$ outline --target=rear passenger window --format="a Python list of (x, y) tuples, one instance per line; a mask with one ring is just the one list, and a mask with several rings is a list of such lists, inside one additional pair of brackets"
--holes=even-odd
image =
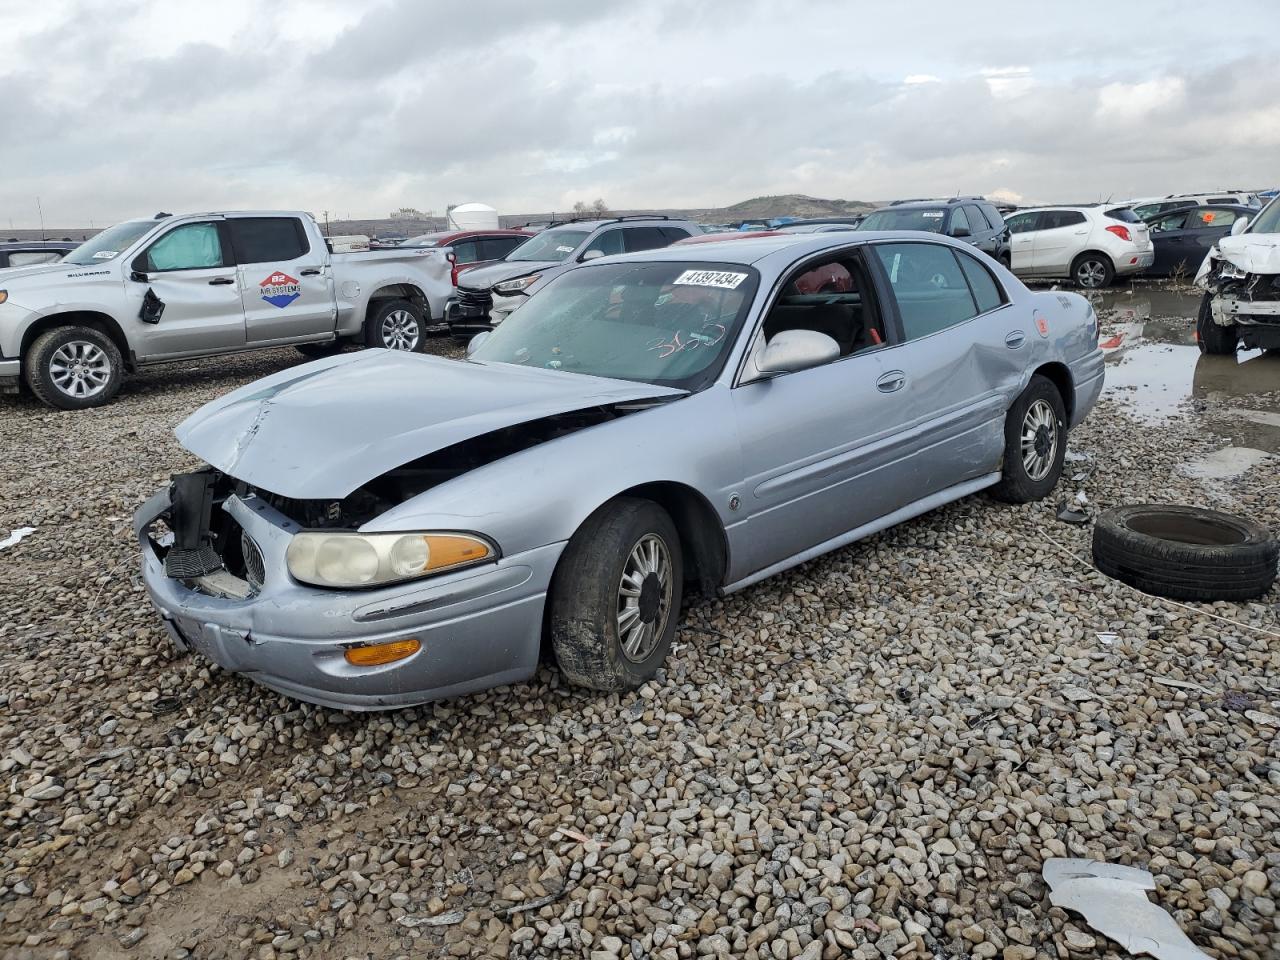
[(1003, 297), (997, 283), (988, 270), (975, 258), (956, 251), (956, 257), (968, 282), (979, 313), (984, 313), (1003, 304)]
[(914, 243), (874, 244), (875, 251), (883, 265), (898, 305), (906, 340), (913, 340), (928, 336), (970, 319), (978, 312), (968, 283), (949, 247), (936, 244)]
[(687, 230), (677, 227), (665, 227), (659, 228), (667, 240), (668, 244), (674, 243), (687, 238), (690, 234)]
[(477, 251), (478, 245), (476, 241), (462, 241), (450, 245), (453, 251), (456, 263), (461, 264), (470, 264), (478, 261)]
[(953, 212), (949, 230), (950, 236), (972, 235), (974, 229), (965, 213), (965, 208), (961, 207), (956, 207)]
[(1045, 230), (1063, 228), (1085, 223), (1087, 218), (1079, 211), (1062, 210), (1042, 211), (1040, 228)]
[(636, 252), (661, 248), (667, 246), (670, 242), (664, 234), (662, 230), (656, 227), (638, 227), (624, 230), (626, 252)]
[(228, 220), (237, 261), (241, 264), (265, 263), (294, 260), (309, 252), (309, 246), (299, 220), (291, 217), (255, 217), (251, 218), (232, 218)]

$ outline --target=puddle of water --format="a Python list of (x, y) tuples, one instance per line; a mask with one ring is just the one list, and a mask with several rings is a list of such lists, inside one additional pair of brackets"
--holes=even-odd
[(1133, 283), (1126, 287), (1113, 287), (1097, 293), (1090, 294), (1089, 298), (1102, 321), (1131, 322), (1165, 319), (1193, 321), (1197, 315), (1203, 294), (1198, 288), (1190, 287), (1169, 288)]
[(1195, 460), (1182, 464), (1180, 469), (1187, 475), (1195, 478), (1215, 480), (1234, 478), (1241, 475), (1261, 463), (1278, 459), (1275, 455), (1260, 450), (1246, 447), (1233, 446), (1220, 449)]

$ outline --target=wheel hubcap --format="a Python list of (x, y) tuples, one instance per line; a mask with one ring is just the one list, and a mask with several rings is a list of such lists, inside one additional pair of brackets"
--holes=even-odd
[(671, 560), (667, 545), (656, 534), (646, 534), (631, 550), (624, 565), (618, 588), (616, 618), (619, 639), (625, 656), (632, 662), (641, 663), (651, 655), (665, 631), (670, 613), (672, 593)]
[(106, 389), (112, 374), (111, 362), (106, 353), (94, 342), (75, 340), (62, 345), (54, 352), (49, 362), (49, 375), (55, 387), (68, 396), (80, 399), (92, 397)]
[(1087, 287), (1096, 287), (1101, 286), (1105, 278), (1105, 266), (1097, 261), (1086, 261), (1079, 266), (1077, 276), (1081, 285)]
[(414, 350), (420, 341), (419, 326), (415, 317), (407, 310), (395, 310), (384, 317), (381, 324), (381, 337), (387, 349), (410, 351)]
[(1021, 433), (1021, 451), (1024, 468), (1030, 480), (1037, 482), (1048, 476), (1055, 462), (1058, 439), (1058, 428), (1057, 419), (1051, 406), (1044, 399), (1037, 399), (1029, 408), (1024, 418)]

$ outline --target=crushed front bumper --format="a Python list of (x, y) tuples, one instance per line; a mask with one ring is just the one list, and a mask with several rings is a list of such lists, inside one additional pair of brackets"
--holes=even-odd
[[(148, 528), (170, 509), (169, 491), (154, 495), (134, 515), (134, 528), (140, 542), (144, 584), (174, 643), (287, 696), (338, 709), (375, 710), (409, 706), (527, 679), (538, 664), (544, 598), (563, 544), (554, 544), (450, 575), (370, 590), (330, 591), (300, 585), (287, 574), (284, 553), (298, 526), (258, 497), (229, 497), (222, 506), (261, 550), (266, 574), (262, 586), (245, 600), (216, 597), (167, 576)], [(422, 647), (408, 659), (377, 667), (353, 667), (343, 655), (349, 647), (413, 637)]]
[(466, 336), (485, 331), (491, 330), (528, 299), (524, 294), (505, 296), (493, 294), (489, 305), (482, 305), (465, 302), (459, 299), (451, 299), (445, 306), (445, 321), (449, 328), (450, 333), (456, 336)]

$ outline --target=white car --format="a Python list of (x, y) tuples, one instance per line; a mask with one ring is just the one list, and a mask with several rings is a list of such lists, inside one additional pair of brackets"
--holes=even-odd
[(1021, 278), (1068, 278), (1081, 288), (1107, 287), (1115, 277), (1138, 273), (1153, 264), (1154, 254), (1148, 227), (1129, 208), (1098, 205), (1022, 208), (1004, 219), (1012, 234), (1012, 271)]

